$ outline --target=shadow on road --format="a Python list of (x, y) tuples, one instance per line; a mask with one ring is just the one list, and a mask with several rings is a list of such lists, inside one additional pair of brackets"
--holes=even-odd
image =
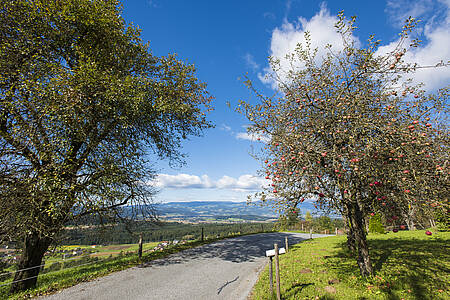
[(159, 259), (148, 263), (151, 265), (160, 266), (170, 264), (174, 264), (183, 263), (189, 260), (198, 259), (219, 258), (223, 260), (237, 263), (244, 262), (251, 262), (258, 258), (265, 257), (265, 251), (274, 248), (274, 243), (278, 243), (280, 248), (285, 246), (285, 237), (288, 237), (289, 245), (296, 244), (308, 238), (310, 236), (306, 234), (301, 235), (289, 233), (265, 233), (263, 234), (259, 234), (227, 239), (180, 252), (172, 255), (164, 259)]

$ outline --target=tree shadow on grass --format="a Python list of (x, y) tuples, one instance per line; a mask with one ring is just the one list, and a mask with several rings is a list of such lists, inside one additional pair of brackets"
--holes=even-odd
[[(399, 299), (395, 292), (402, 290), (410, 290), (410, 295), (414, 297), (413, 299), (431, 299), (430, 290), (447, 289), (446, 277), (450, 272), (447, 262), (450, 261), (450, 247), (447, 240), (438, 238), (428, 239), (427, 240), (412, 238), (389, 238), (372, 236), (369, 241), (370, 254), (375, 276), (380, 275), (372, 279), (379, 284), (380, 290), (385, 293), (387, 299)], [(354, 258), (347, 249), (345, 242), (338, 245), (338, 252), (327, 261), (328, 266), (334, 269), (345, 278), (348, 278), (359, 273), (359, 269)], [(385, 280), (387, 276), (394, 280), (388, 284)]]
[(298, 283), (293, 285), (283, 293), (283, 298), (288, 298), (298, 294), (305, 288), (311, 285), (314, 285), (314, 283)]

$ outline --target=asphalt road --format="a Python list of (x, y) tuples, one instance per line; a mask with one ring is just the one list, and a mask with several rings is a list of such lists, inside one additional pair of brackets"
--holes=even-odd
[[(63, 299), (93, 299), (97, 300), (126, 299), (196, 299), (223, 299), (238, 300), (247, 298), (261, 271), (267, 262), (265, 251), (273, 248), (273, 243), (278, 243), (280, 247), (284, 247), (284, 240), (287, 235), (290, 244), (294, 244), (308, 238), (310, 234), (288, 233), (266, 233), (227, 239), (180, 252), (161, 259), (152, 261), (145, 266), (135, 267), (99, 278), (93, 281), (80, 284), (49, 296), (40, 298), (48, 300)], [(323, 235), (312, 235), (316, 237)]]

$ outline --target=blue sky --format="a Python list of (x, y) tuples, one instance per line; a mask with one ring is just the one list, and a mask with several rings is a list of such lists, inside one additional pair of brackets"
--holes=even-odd
[[(301, 41), (305, 30), (311, 31), (313, 41), (319, 46), (325, 43), (338, 43), (333, 25), (340, 10), (344, 10), (347, 16), (357, 15), (355, 38), (363, 45), (369, 34), (375, 34), (384, 46), (380, 51), (387, 50), (396, 42), (403, 21), (410, 15), (421, 19), (419, 31), (423, 44), (410, 55), (409, 59), (424, 64), (435, 64), (441, 60), (448, 61), (450, 57), (450, 0), (351, 1), (271, 0), (236, 1), (180, 0), (125, 0), (123, 4), (123, 17), (141, 28), (143, 41), (149, 41), (153, 54), (161, 56), (176, 52), (181, 59), (196, 66), (198, 78), (208, 84), (208, 90), (215, 98), (213, 105), (215, 109), (208, 117), (217, 126), (205, 132), (203, 137), (192, 137), (183, 145), (183, 150), (187, 155), (186, 164), (179, 168), (170, 168), (167, 161), (156, 161), (155, 165), (160, 175), (154, 183), (161, 191), (154, 199), (162, 202), (206, 200), (245, 201), (247, 195), (256, 192), (265, 181), (261, 178), (255, 177), (260, 164), (249, 155), (252, 145), (257, 146), (246, 134), (245, 127), (248, 123), (243, 116), (236, 113), (225, 104), (228, 100), (234, 108), (240, 98), (251, 102), (256, 101), (239, 78), (246, 74), (267, 94), (274, 93), (271, 82), (263, 79), (268, 70), (268, 55), (282, 56), (291, 51), (296, 44)], [(418, 80), (424, 81), (430, 90), (450, 84), (449, 67), (439, 71), (425, 71), (417, 75)]]

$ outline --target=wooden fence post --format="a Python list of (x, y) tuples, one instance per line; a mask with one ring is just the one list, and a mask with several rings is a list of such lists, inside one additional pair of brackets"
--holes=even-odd
[(140, 233), (139, 246), (138, 251), (138, 255), (140, 261), (142, 259), (142, 255), (143, 241), (143, 235), (144, 234)]
[(204, 239), (204, 229), (202, 226), (201, 231), (201, 240), (203, 243)]
[(269, 259), (269, 276), (270, 288), (270, 292), (272, 298), (273, 292), (273, 271), (272, 260), (272, 256), (270, 256)]
[(311, 226), (310, 231), (310, 239), (312, 239), (312, 232), (313, 230)]
[(286, 253), (288, 253), (289, 247), (288, 241), (288, 237), (285, 237), (285, 247)]
[(336, 226), (335, 231), (335, 235), (338, 235), (338, 228)]
[(276, 283), (276, 287), (277, 299), (280, 300), (281, 300), (280, 282), (279, 257), (279, 253), (278, 244), (275, 243), (274, 245), (275, 253), (275, 269)]

